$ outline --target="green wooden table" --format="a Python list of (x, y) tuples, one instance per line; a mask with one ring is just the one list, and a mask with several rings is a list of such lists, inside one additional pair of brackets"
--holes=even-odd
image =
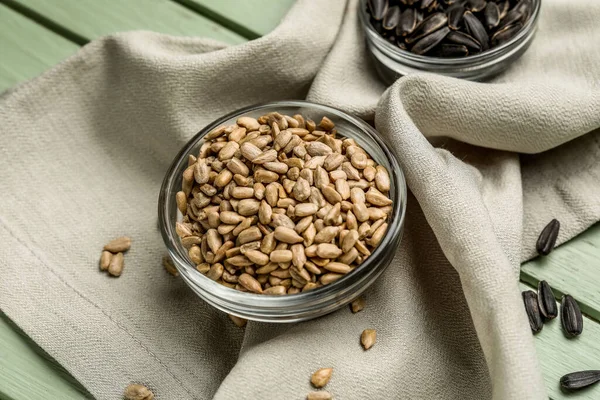
[[(0, 92), (28, 79), (35, 77), (72, 54), (82, 45), (100, 36), (120, 31), (143, 29), (178, 35), (209, 37), (234, 44), (253, 39), (270, 32), (279, 22), (295, 0), (0, 0)], [(562, 334), (558, 318), (547, 325), (536, 337), (536, 346), (549, 394), (552, 399), (600, 399), (600, 385), (574, 395), (565, 394), (559, 390), (558, 380), (563, 374), (577, 370), (600, 368), (600, 289), (600, 223), (558, 249), (545, 259), (532, 261), (523, 265), (521, 275), (522, 289), (535, 287), (538, 281), (544, 279), (550, 282), (556, 290), (556, 294), (570, 293), (577, 299), (586, 315), (583, 334), (575, 340), (566, 339)], [(92, 397), (63, 368), (27, 337), (5, 316), (0, 314), (0, 399), (14, 400), (83, 399)]]

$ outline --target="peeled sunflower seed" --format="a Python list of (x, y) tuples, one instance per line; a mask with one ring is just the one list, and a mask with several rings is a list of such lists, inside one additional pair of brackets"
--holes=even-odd
[(362, 332), (361, 337), (361, 343), (364, 349), (364, 350), (368, 350), (375, 344), (376, 338), (376, 330), (372, 329), (367, 329)]
[(542, 317), (540, 313), (538, 302), (537, 294), (530, 290), (522, 292), (522, 295), (526, 311), (530, 325), (531, 329), (535, 334), (542, 330), (543, 326), (543, 322)]
[(332, 396), (329, 392), (325, 391), (313, 391), (308, 394), (306, 398), (308, 400), (332, 400)]
[(560, 384), (563, 389), (570, 391), (575, 391), (587, 387), (600, 381), (600, 370), (588, 370), (586, 371), (582, 371), (570, 373), (565, 375), (560, 378)]
[(153, 400), (154, 396), (153, 392), (148, 389), (147, 387), (140, 384), (131, 384), (124, 390), (123, 396), (125, 400)]
[(312, 374), (311, 378), (311, 382), (314, 387), (317, 388), (321, 388), (325, 386), (329, 381), (331, 377), (333, 370), (333, 368), (320, 368)]
[(558, 309), (556, 301), (553, 294), (552, 289), (548, 283), (544, 279), (538, 283), (538, 298), (539, 310), (543, 317), (549, 320), (557, 317), (558, 313)]
[(583, 329), (583, 318), (578, 303), (569, 295), (567, 294), (562, 297), (561, 304), (561, 323), (566, 336), (573, 337), (580, 335)]
[(111, 241), (104, 246), (103, 250), (108, 251), (112, 253), (124, 252), (130, 249), (131, 245), (131, 239), (128, 237), (123, 236), (125, 237), (120, 237)]
[(554, 218), (551, 222), (546, 225), (540, 234), (536, 243), (536, 249), (539, 255), (548, 255), (552, 251), (554, 247), (559, 233), (560, 227), (560, 222)]

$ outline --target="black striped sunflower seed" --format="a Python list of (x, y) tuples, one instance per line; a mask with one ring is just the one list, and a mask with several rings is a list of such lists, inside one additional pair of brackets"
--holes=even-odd
[(464, 7), (460, 4), (456, 4), (451, 7), (447, 10), (448, 21), (448, 25), (450, 29), (455, 30), (459, 30), (462, 22), (464, 13), (465, 11)]
[(489, 37), (483, 25), (479, 19), (472, 14), (474, 13), (467, 11), (464, 15), (464, 20), (469, 32), (481, 45), (483, 50), (487, 50), (489, 47)]
[(560, 228), (560, 222), (556, 219), (552, 219), (544, 228), (540, 234), (536, 243), (536, 249), (539, 255), (548, 255), (553, 249), (555, 245)]
[(567, 374), (561, 377), (560, 384), (562, 388), (569, 391), (573, 391), (581, 389), (587, 387), (600, 381), (600, 371), (596, 370), (588, 370), (586, 371), (580, 371)]
[(486, 0), (469, 0), (468, 2), (468, 6), (467, 6), (470, 11), (474, 13), (482, 11), (486, 6)]
[(583, 329), (583, 320), (581, 311), (578, 304), (573, 297), (567, 294), (562, 297), (561, 304), (561, 321), (565, 334), (570, 337), (574, 337), (580, 335)]
[(381, 21), (386, 13), (388, 8), (388, 0), (369, 0), (367, 1), (370, 14), (375, 21)]
[(497, 4), (493, 2), (488, 2), (484, 10), (484, 14), (485, 20), (488, 30), (490, 30), (498, 26), (500, 19), (500, 11)]
[(535, 334), (541, 331), (543, 327), (543, 321), (539, 309), (538, 301), (536, 293), (530, 290), (522, 292), (522, 295), (526, 311), (531, 329)]
[(465, 33), (458, 31), (454, 31), (447, 34), (446, 40), (453, 43), (458, 44), (464, 45), (470, 49), (478, 51), (481, 51), (481, 45), (476, 39), (469, 35)]
[(513, 25), (509, 25), (505, 26), (497, 31), (491, 38), (491, 42), (493, 46), (497, 46), (508, 41), (518, 33), (522, 28), (522, 26), (519, 22)]
[(450, 32), (450, 28), (444, 27), (424, 37), (417, 42), (411, 49), (412, 52), (416, 54), (424, 54), (439, 44), (446, 36)]
[(548, 320), (553, 319), (558, 316), (558, 309), (557, 305), (552, 289), (548, 283), (544, 279), (538, 283), (538, 303), (540, 312), (542, 316)]
[(447, 16), (443, 13), (435, 13), (430, 16), (424, 20), (419, 24), (415, 30), (412, 35), (405, 40), (407, 44), (411, 44), (443, 27), (443, 26), (447, 24)]
[(438, 57), (463, 57), (469, 54), (468, 48), (466, 46), (457, 44), (449, 44), (443, 43), (435, 49), (436, 50), (431, 54)]
[(411, 8), (407, 8), (401, 15), (400, 20), (396, 32), (398, 36), (404, 37), (411, 34), (417, 26), (417, 11)]
[(400, 9), (397, 5), (389, 8), (385, 15), (383, 19), (382, 25), (385, 30), (395, 30), (399, 23), (401, 14)]

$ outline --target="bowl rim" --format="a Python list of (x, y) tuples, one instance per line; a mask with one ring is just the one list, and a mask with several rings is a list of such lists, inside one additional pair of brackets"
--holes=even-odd
[(482, 52), (464, 57), (436, 57), (414, 54), (409, 51), (400, 49), (387, 41), (374, 29), (369, 21), (369, 15), (366, 9), (368, 0), (360, 0), (358, 3), (360, 19), (368, 37), (382, 50), (399, 58), (407, 59), (413, 62), (418, 62), (426, 64), (432, 64), (452, 66), (459, 64), (468, 64), (487, 61), (487, 59), (492, 58), (501, 54), (505, 51), (509, 51), (515, 44), (525, 39), (525, 37), (533, 34), (535, 30), (531, 27), (536, 25), (540, 12), (542, 0), (531, 0), (534, 4), (534, 9), (529, 19), (518, 33), (507, 42), (501, 45)]
[[(283, 100), (256, 104), (235, 110), (209, 123), (190, 139), (177, 154), (168, 169), (161, 185), (158, 202), (159, 226), (163, 240), (178, 269), (183, 265), (201, 279), (196, 282), (201, 288), (220, 298), (226, 297), (227, 301), (272, 311), (274, 306), (290, 306), (304, 304), (319, 298), (335, 298), (337, 293), (347, 287), (351, 287), (369, 275), (368, 267), (386, 251), (386, 246), (394, 241), (394, 235), (401, 235), (405, 219), (408, 194), (404, 173), (394, 153), (383, 141), (376, 130), (363, 120), (334, 107), (303, 100)], [(381, 149), (391, 168), (389, 172), (395, 195), (399, 198), (394, 200), (392, 213), (387, 232), (379, 245), (366, 261), (350, 273), (331, 283), (309, 291), (295, 294), (277, 295), (266, 295), (240, 291), (222, 285), (200, 273), (188, 260), (188, 252), (178, 239), (174, 225), (168, 220), (169, 214), (167, 207), (170, 203), (167, 198), (167, 194), (175, 194), (179, 189), (173, 190), (172, 186), (186, 161), (191, 151), (202, 138), (217, 127), (234, 118), (265, 109), (265, 112), (272, 112), (275, 107), (307, 108), (332, 114), (346, 120), (356, 126)], [(185, 282), (189, 285), (187, 271), (179, 271), (186, 276)], [(387, 249), (387, 251), (394, 251), (397, 249)]]

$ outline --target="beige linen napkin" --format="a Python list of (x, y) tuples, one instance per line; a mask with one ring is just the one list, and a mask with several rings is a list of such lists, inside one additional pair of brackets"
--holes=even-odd
[[(356, 1), (299, 0), (278, 28), (263, 38), (231, 48), (205, 39), (169, 37), (145, 31), (112, 36), (94, 42), (48, 73), (0, 97), (0, 191), (0, 308), (99, 399), (118, 399), (129, 382), (141, 382), (153, 389), (159, 399), (302, 399), (310, 389), (309, 376), (317, 367), (334, 366), (334, 376), (328, 388), (338, 399), (540, 399), (546, 396), (517, 282), (520, 262), (533, 256), (536, 234), (553, 216), (562, 220), (561, 244), (600, 219), (600, 49), (599, 4), (590, 1), (544, 0), (538, 35), (527, 53), (493, 83), (473, 83), (425, 74), (402, 78), (385, 92), (367, 57), (356, 14)], [(325, 317), (295, 325), (249, 323), (244, 332), (196, 297), (180, 280), (165, 273), (159, 262), (165, 250), (156, 226), (157, 195), (163, 175), (179, 148), (201, 127), (225, 113), (253, 103), (306, 97), (310, 100), (330, 104), (371, 120), (398, 155), (411, 190), (404, 238), (389, 269), (367, 293), (367, 309), (353, 316), (347, 308)], [(122, 233), (134, 239), (122, 277), (115, 280), (97, 271), (101, 245)], [(378, 329), (378, 343), (366, 353), (357, 342), (364, 328)]]

